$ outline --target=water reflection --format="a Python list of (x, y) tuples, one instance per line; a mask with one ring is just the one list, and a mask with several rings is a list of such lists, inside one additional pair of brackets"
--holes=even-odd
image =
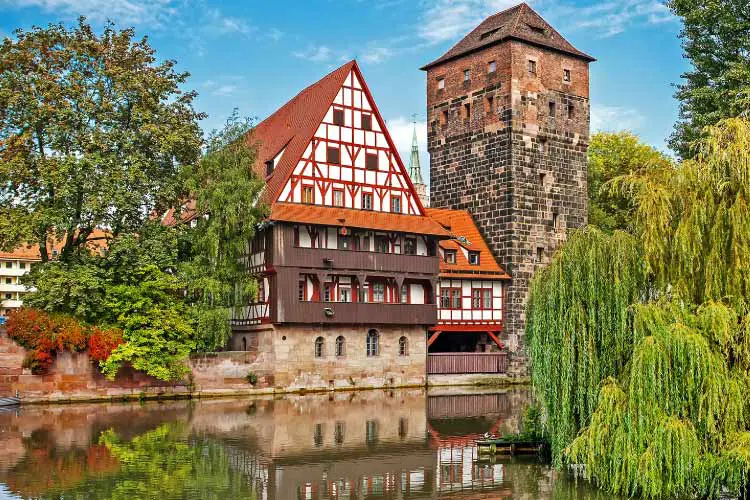
[(78, 405), (23, 408), (18, 414), (0, 414), (0, 490), (21, 498), (236, 498), (321, 500), (433, 498), (471, 500), (509, 497), (516, 498), (582, 499), (607, 498), (533, 460), (490, 458), (478, 455), (473, 441), (486, 432), (502, 433), (516, 430), (528, 397), (525, 391), (426, 394), (420, 390), (346, 393), (249, 400), (214, 400), (137, 404)]

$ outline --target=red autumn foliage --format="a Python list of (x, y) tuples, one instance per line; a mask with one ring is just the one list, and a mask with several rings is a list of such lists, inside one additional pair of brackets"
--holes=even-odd
[(69, 316), (49, 314), (43, 311), (32, 309), (22, 308), (10, 313), (7, 322), (7, 332), (8, 336), (30, 351), (24, 362), (24, 366), (31, 369), (34, 374), (45, 374), (51, 366), (56, 353), (66, 350), (71, 351), (83, 351), (88, 347), (91, 351), (91, 358), (97, 361), (105, 360), (118, 345), (123, 342), (121, 331), (115, 329), (107, 330), (88, 326)]
[(101, 329), (97, 327), (92, 327), (88, 341), (89, 355), (93, 360), (100, 361), (105, 361), (111, 354), (115, 348), (124, 342), (122, 335), (122, 331), (118, 329)]

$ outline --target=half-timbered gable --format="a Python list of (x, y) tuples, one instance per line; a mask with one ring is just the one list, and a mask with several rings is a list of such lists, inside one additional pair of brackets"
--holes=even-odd
[(423, 215), (422, 208), (378, 110), (356, 64), (352, 64), (340, 87), (276, 200), (280, 202), (299, 203), (417, 215)]

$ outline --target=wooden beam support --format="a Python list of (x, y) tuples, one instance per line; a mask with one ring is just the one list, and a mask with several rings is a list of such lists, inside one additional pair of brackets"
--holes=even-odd
[(494, 332), (490, 331), (487, 332), (489, 336), (496, 344), (500, 349), (504, 349), (504, 345), (503, 344), (495, 334)]
[(429, 338), (427, 344), (428, 348), (429, 347), (434, 343), (441, 333), (441, 331), (435, 331)]

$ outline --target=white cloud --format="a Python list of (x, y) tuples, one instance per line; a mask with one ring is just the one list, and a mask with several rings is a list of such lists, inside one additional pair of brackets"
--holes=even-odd
[(550, 16), (550, 20), (559, 24), (562, 30), (586, 31), (595, 37), (604, 38), (619, 34), (634, 26), (641, 25), (654, 25), (673, 21), (677, 19), (670, 11), (668, 7), (659, 0), (612, 0), (583, 7), (567, 4), (558, 4), (551, 0), (541, 0), (544, 12)]
[[(400, 116), (386, 121), (386, 126), (406, 168), (408, 168), (411, 154), (411, 150), (414, 126), (413, 120)], [(423, 178), (427, 181), (429, 174), (429, 156), (427, 152), (427, 125), (426, 121), (416, 121), (416, 126), (419, 152)]]
[(636, 130), (645, 123), (645, 116), (635, 109), (617, 106), (608, 106), (593, 104), (591, 110), (591, 125), (592, 131), (599, 131)]
[(0, 6), (18, 8), (36, 7), (46, 12), (59, 12), (70, 17), (85, 15), (90, 21), (98, 23), (110, 19), (123, 24), (136, 24), (156, 26), (164, 25), (172, 16), (179, 14), (174, 0), (0, 0)]
[(224, 15), (219, 9), (209, 9), (206, 14), (207, 20), (206, 27), (209, 31), (220, 34), (240, 34), (247, 35), (256, 30), (248, 24), (244, 19)]
[(243, 79), (238, 76), (230, 76), (226, 77), (221, 77), (219, 81), (210, 79), (202, 83), (202, 87), (205, 88), (207, 93), (213, 96), (223, 97), (233, 95), (239, 89)]
[(314, 62), (320, 62), (327, 61), (333, 57), (333, 51), (328, 47), (324, 45), (319, 46), (309, 46), (303, 51), (297, 51), (293, 52), (293, 55), (298, 58)]
[(394, 55), (394, 51), (386, 47), (373, 47), (365, 50), (365, 52), (362, 56), (362, 60), (365, 62), (375, 64), (383, 62), (387, 60)]
[(420, 20), (418, 30), (419, 36), (429, 43), (438, 43), (449, 40), (453, 40), (464, 35), (474, 28), (487, 17), (498, 12), (518, 4), (518, 0), (439, 0), (429, 3)]

